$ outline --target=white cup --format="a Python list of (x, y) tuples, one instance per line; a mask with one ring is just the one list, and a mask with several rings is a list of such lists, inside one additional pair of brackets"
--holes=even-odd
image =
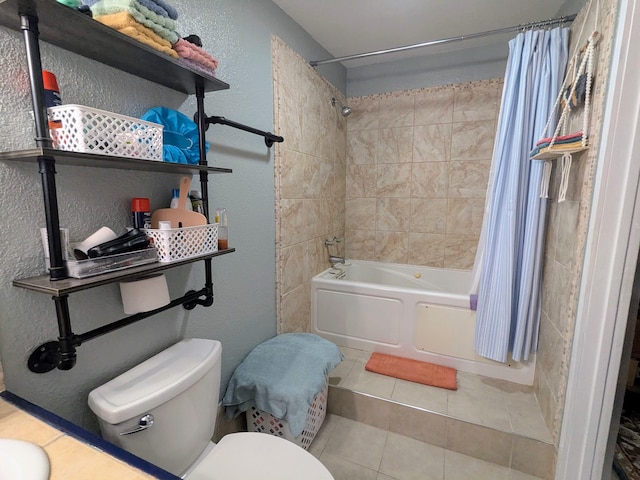
[(108, 241), (115, 240), (118, 236), (112, 230), (107, 227), (102, 227), (74, 247), (74, 255), (79, 260), (88, 259), (88, 250), (95, 246), (99, 245)]

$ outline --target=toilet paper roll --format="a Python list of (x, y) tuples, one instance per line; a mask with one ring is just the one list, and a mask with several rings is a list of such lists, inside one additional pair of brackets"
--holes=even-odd
[(74, 247), (74, 256), (79, 260), (83, 260), (88, 258), (87, 251), (93, 247), (98, 245), (115, 239), (118, 237), (114, 231), (107, 227), (102, 227)]
[(134, 281), (120, 282), (120, 290), (125, 314), (132, 314), (154, 310), (170, 303), (170, 298), (165, 274), (161, 274), (156, 276), (148, 277)]

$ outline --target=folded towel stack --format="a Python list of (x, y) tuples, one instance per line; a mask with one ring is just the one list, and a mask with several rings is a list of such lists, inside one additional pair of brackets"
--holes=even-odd
[(199, 46), (181, 38), (176, 31), (178, 14), (175, 8), (163, 0), (83, 0), (84, 4), (90, 6), (94, 19), (157, 50), (179, 59), (187, 66), (192, 69), (208, 75), (214, 75), (218, 65), (218, 61)]
[(176, 24), (177, 11), (163, 0), (83, 0), (84, 3), (90, 6), (94, 19), (157, 50), (176, 58), (180, 58), (178, 54), (171, 46), (180, 38), (176, 31), (177, 23)]

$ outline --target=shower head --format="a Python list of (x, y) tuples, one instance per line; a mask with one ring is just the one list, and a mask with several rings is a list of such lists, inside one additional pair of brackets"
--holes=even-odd
[(331, 105), (334, 106), (337, 104), (341, 107), (341, 114), (345, 117), (349, 116), (350, 115), (352, 111), (351, 107), (344, 105), (338, 100), (334, 97), (331, 100)]

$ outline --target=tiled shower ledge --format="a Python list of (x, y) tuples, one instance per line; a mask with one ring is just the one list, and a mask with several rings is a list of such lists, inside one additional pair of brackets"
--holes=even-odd
[(554, 445), (531, 387), (506, 382), (458, 371), (458, 391), (452, 391), (423, 385), (369, 372), (364, 367), (371, 353), (347, 348), (341, 348), (345, 359), (331, 374), (328, 412), (455, 451), (542, 478), (552, 478), (556, 455)]

